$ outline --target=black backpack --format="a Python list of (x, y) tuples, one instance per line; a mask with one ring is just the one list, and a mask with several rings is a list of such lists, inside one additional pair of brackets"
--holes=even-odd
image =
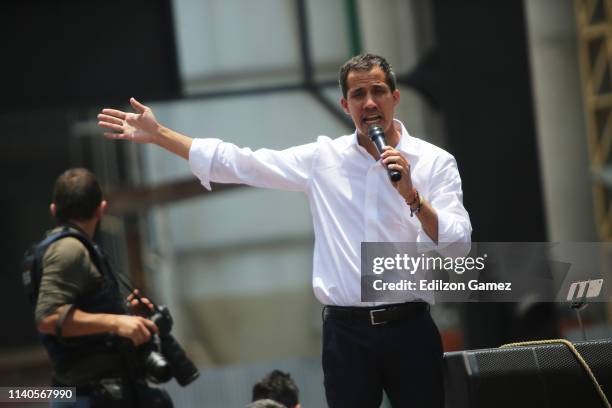
[(25, 252), (22, 264), (22, 281), (27, 295), (30, 301), (31, 306), (35, 308), (37, 303), (39, 290), (42, 276), (42, 263), (44, 254), (50, 245), (59, 240), (68, 237), (72, 237), (78, 239), (85, 247), (88, 251), (91, 259), (101, 273), (104, 271), (103, 262), (103, 257), (96, 244), (83, 233), (65, 227), (61, 230), (53, 233), (49, 235), (41, 241), (33, 245)]

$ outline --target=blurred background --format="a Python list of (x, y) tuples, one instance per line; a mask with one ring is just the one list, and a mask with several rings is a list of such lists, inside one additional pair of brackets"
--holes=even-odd
[[(168, 386), (177, 406), (243, 406), (249, 401), (251, 385), (274, 367), (291, 372), (301, 389), (303, 407), (325, 406), (320, 362), (321, 307), (311, 292), (313, 233), (307, 200), (301, 194), (218, 185), (208, 193), (191, 174), (187, 163), (158, 148), (105, 140), (96, 125), (96, 115), (103, 106), (125, 109), (131, 95), (152, 107), (160, 123), (195, 137), (217, 137), (242, 146), (280, 149), (315, 140), (317, 135), (339, 136), (354, 131), (350, 118), (340, 111), (336, 71), (352, 55), (368, 51), (386, 56), (398, 75), (402, 98), (397, 114), (411, 134), (445, 148), (457, 158), (463, 182), (464, 202), (473, 224), (473, 242), (608, 241), (612, 236), (612, 120), (612, 9), (606, 0), (254, 0), (7, 1), (1, 7), (2, 68), (0, 101), (1, 245), (4, 260), (0, 277), (0, 385), (40, 385), (49, 383), (48, 359), (39, 343), (21, 282), (20, 265), (23, 252), (54, 224), (48, 210), (54, 178), (70, 166), (85, 166), (98, 174), (111, 207), (100, 236), (116, 265), (158, 303), (168, 304), (176, 322), (173, 332), (203, 372), (195, 384), (183, 389), (173, 382)], [(561, 337), (580, 339), (574, 316), (565, 304), (525, 303), (517, 304), (438, 304), (432, 309), (447, 351), (497, 346), (511, 341)], [(593, 304), (583, 314), (589, 338), (609, 337), (610, 308), (606, 303)]]

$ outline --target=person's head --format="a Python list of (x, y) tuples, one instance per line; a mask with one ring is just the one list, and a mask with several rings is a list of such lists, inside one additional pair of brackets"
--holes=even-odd
[(254, 401), (248, 405), (247, 404), (247, 408), (287, 408), (286, 406), (273, 400), (269, 399), (262, 399), (260, 400)]
[(91, 221), (100, 219), (107, 203), (102, 199), (102, 191), (98, 182), (94, 174), (88, 170), (83, 168), (71, 168), (62, 173), (57, 179), (55, 183), (52, 196), (51, 213), (59, 223), (71, 221), (84, 222)]
[(391, 91), (395, 91), (397, 87), (396, 82), (396, 77), (391, 65), (387, 61), (384, 57), (373, 54), (367, 53), (354, 56), (345, 62), (341, 67), (339, 73), (339, 83), (343, 98), (346, 98), (348, 89), (347, 78), (351, 71), (363, 71), (367, 72), (371, 70), (376, 66), (381, 68), (385, 76), (385, 80)]
[(350, 115), (360, 134), (367, 135), (367, 128), (374, 123), (380, 125), (386, 133), (392, 128), (394, 111), (400, 99), (400, 94), (397, 88), (395, 75), (390, 64), (381, 56), (370, 54), (362, 54), (353, 57), (343, 64), (339, 73), (339, 82), (342, 93), (341, 104), (345, 112)]
[(278, 370), (274, 370), (265, 376), (253, 386), (252, 395), (252, 401), (255, 401), (263, 399), (271, 399), (283, 404), (289, 408), (299, 407), (299, 390), (290, 374)]

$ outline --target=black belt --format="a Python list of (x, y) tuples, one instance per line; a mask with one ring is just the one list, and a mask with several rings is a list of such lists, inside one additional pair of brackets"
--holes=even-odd
[(325, 306), (323, 312), (323, 316), (340, 319), (346, 319), (367, 322), (373, 325), (378, 325), (396, 321), (411, 319), (425, 312), (429, 312), (429, 304), (425, 302), (407, 302), (407, 303), (377, 306), (371, 307), (355, 307), (333, 306)]

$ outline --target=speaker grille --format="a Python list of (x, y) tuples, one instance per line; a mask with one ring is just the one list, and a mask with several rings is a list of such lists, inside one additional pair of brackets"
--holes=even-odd
[[(603, 407), (601, 400), (587, 374), (572, 352), (563, 343), (534, 346), (479, 350), (456, 353), (448, 353), (445, 358), (447, 363), (447, 407), (520, 407), (524, 408), (565, 407)], [(576, 348), (587, 362), (609, 399), (612, 386), (612, 341), (602, 340), (598, 341), (577, 343)], [(457, 393), (460, 384), (467, 385), (468, 393)], [(465, 364), (456, 364), (460, 358)]]
[(524, 373), (536, 364), (536, 361), (532, 350), (526, 348), (521, 349), (515, 349), (512, 354), (512, 358), (508, 359), (508, 352), (503, 349), (491, 349), (480, 352), (474, 354), (478, 367), (476, 371), (488, 376), (506, 375), (513, 373)]

